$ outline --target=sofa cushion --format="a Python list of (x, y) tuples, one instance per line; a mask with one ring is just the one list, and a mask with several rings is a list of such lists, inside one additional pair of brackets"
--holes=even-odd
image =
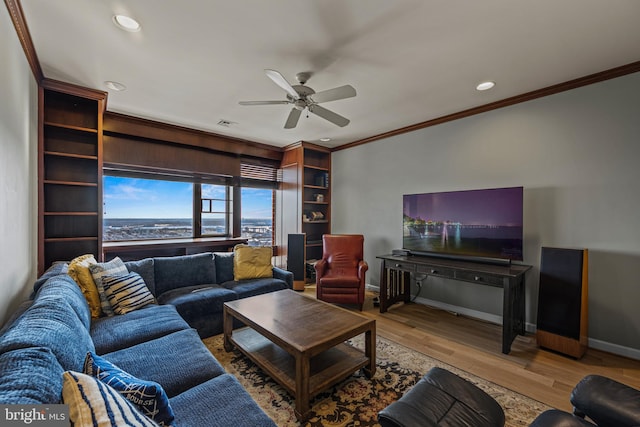
[(190, 329), (177, 332), (121, 350), (103, 355), (109, 361), (132, 375), (142, 379), (158, 382), (164, 389), (169, 397), (179, 394), (192, 387), (224, 373), (224, 369), (203, 344), (195, 330)]
[(128, 272), (136, 272), (142, 277), (144, 281), (151, 293), (155, 295), (155, 285), (154, 262), (154, 258), (145, 258), (145, 259), (134, 261), (128, 261), (124, 263), (127, 268)]
[(141, 276), (134, 271), (125, 275), (119, 276), (106, 276), (102, 278), (102, 285), (108, 300), (115, 314), (122, 315), (156, 302), (156, 300), (150, 292)]
[(72, 425), (79, 426), (90, 426), (113, 427), (123, 426), (140, 427), (155, 427), (159, 425), (146, 417), (133, 405), (112, 388), (97, 379), (83, 373), (68, 371), (63, 374), (63, 402), (69, 406), (69, 414)]
[(174, 409), (176, 426), (187, 427), (215, 426), (220, 427), (275, 427), (276, 425), (263, 411), (242, 386), (235, 377), (229, 374), (224, 374), (192, 388), (170, 399), (170, 403)]
[(75, 258), (69, 263), (68, 270), (69, 276), (77, 283), (86, 299), (89, 306), (92, 318), (99, 318), (102, 312), (99, 293), (92, 276), (89, 266), (97, 263), (97, 262), (93, 254), (86, 254)]
[(276, 291), (289, 288), (284, 280), (269, 278), (264, 278), (262, 279), (258, 279), (238, 281), (232, 281), (223, 283), (222, 286), (236, 293), (239, 298), (244, 298)]
[(234, 280), (234, 256), (233, 252), (214, 252), (214, 258), (216, 269), (217, 283), (221, 283)]
[(0, 354), (0, 404), (32, 404), (57, 403), (61, 402), (62, 390), (62, 376), (63, 370), (51, 350), (43, 347), (32, 347), (12, 350)]
[(105, 276), (117, 276), (129, 273), (126, 267), (119, 257), (117, 257), (110, 261), (105, 263), (99, 263), (89, 266), (93, 278), (99, 293), (100, 294), (101, 306), (103, 314), (107, 316), (114, 316), (114, 311), (109, 303), (102, 284), (102, 278)]
[(190, 318), (208, 313), (215, 313), (222, 312), (224, 302), (237, 299), (237, 295), (226, 288), (215, 284), (191, 286), (176, 289), (163, 293), (158, 299), (159, 304), (170, 304), (176, 307), (179, 314), (186, 320)]
[(170, 257), (160, 257), (154, 258), (155, 289), (157, 297), (167, 291), (181, 287), (216, 283), (216, 275), (215, 264), (212, 253), (207, 253)]
[(219, 285), (200, 285), (175, 289), (164, 293), (158, 299), (161, 304), (169, 304), (175, 306), (178, 312), (186, 321), (191, 327), (196, 329), (202, 338), (218, 334), (222, 332), (223, 321), (222, 312), (224, 302), (239, 299), (236, 293)]
[(23, 348), (36, 347), (49, 347), (64, 370), (81, 370), (86, 352), (95, 350), (88, 329), (89, 310), (86, 301), (78, 287), (68, 275), (58, 275), (48, 280), (40, 289), (33, 304), (18, 318), (11, 325), (0, 338), (0, 353)]
[(143, 414), (162, 426), (170, 426), (174, 420), (174, 414), (169, 403), (168, 398), (161, 385), (155, 382), (142, 380), (133, 376), (114, 365), (105, 359), (91, 352), (87, 354), (84, 366), (83, 372), (96, 378), (111, 387), (140, 409)]
[(269, 278), (273, 277), (271, 260), (272, 256), (272, 251), (271, 247), (257, 247), (245, 245), (236, 245), (234, 248), (234, 280), (238, 281), (241, 280), (263, 278)]
[(171, 305), (149, 305), (141, 309), (120, 316), (104, 317), (93, 321), (90, 331), (95, 347), (96, 354), (102, 354), (115, 351), (164, 336), (178, 331), (190, 328), (186, 321), (178, 314), (175, 307)]

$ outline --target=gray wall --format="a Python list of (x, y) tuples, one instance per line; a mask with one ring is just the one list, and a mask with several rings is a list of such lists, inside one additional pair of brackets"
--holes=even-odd
[(0, 7), (0, 98), (0, 273), (0, 325), (4, 322), (21, 300), (28, 295), (36, 273), (37, 251), (37, 85), (20, 44), (6, 7)]
[[(591, 346), (640, 359), (640, 73), (600, 83), (336, 152), (332, 159), (332, 231), (336, 233), (363, 233), (365, 237), (365, 257), (370, 265), (367, 282), (378, 287), (380, 262), (375, 257), (402, 246), (402, 194), (517, 186), (524, 186), (524, 263), (535, 267), (527, 276), (527, 321), (532, 327), (536, 320), (540, 256), (541, 246), (589, 248), (589, 334)], [(501, 319), (501, 290), (444, 280), (429, 278), (420, 295), (426, 301), (433, 301), (490, 319)]]

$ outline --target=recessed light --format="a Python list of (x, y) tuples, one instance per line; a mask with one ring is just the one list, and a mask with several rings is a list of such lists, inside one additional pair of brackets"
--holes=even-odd
[(324, 142), (328, 142), (331, 141), (331, 138), (325, 137), (324, 138), (320, 138), (320, 141)]
[(125, 85), (118, 82), (112, 81), (105, 81), (104, 83), (107, 88), (112, 90), (115, 91), (122, 91), (126, 90), (126, 86)]
[(487, 81), (481, 83), (476, 86), (476, 90), (481, 91), (483, 91), (491, 89), (495, 86), (495, 82), (491, 81)]
[(113, 15), (113, 22), (120, 28), (126, 31), (133, 32), (137, 32), (141, 30), (141, 25), (134, 19), (128, 16), (124, 15)]

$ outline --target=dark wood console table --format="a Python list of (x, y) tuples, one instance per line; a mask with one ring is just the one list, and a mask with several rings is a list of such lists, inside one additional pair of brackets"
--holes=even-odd
[(499, 265), (462, 260), (413, 255), (403, 256), (383, 255), (376, 257), (382, 260), (380, 278), (380, 312), (384, 313), (393, 304), (399, 302), (410, 303), (410, 286), (412, 274), (420, 274), (457, 280), (490, 286), (503, 288), (503, 297), (502, 352), (507, 355), (510, 351), (512, 342), (517, 335), (525, 335), (525, 274), (532, 266), (519, 264)]

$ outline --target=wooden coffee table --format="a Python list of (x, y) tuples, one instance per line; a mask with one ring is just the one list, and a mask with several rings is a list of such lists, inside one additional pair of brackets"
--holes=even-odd
[[(375, 321), (349, 311), (302, 295), (289, 289), (224, 303), (224, 349), (229, 352), (236, 347), (290, 393), (295, 399), (295, 412), (298, 420), (306, 420), (310, 410), (310, 400), (313, 396), (346, 378), (362, 367), (367, 378), (373, 377), (376, 368), (375, 345), (376, 334)], [(365, 351), (363, 352), (344, 343), (347, 339), (365, 333)], [(246, 324), (246, 328), (232, 330), (234, 318)]]

